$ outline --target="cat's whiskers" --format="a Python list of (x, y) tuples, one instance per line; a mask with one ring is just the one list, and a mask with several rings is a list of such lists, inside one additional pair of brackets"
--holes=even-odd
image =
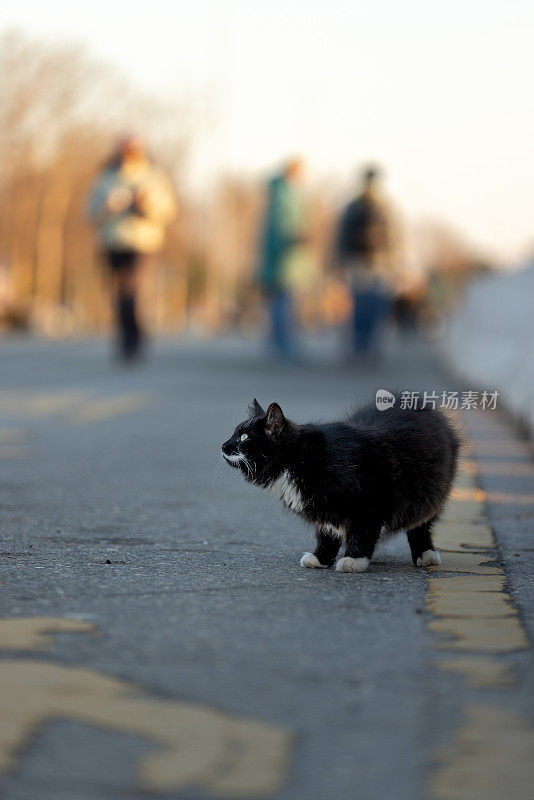
[(247, 469), (248, 476), (252, 478), (254, 474), (249, 460), (245, 454), (241, 452), (240, 455)]
[(218, 480), (219, 487), (223, 487), (223, 481), (227, 483), (227, 472), (224, 468), (224, 463), (223, 459), (217, 458), (214, 463), (212, 471), (212, 481)]

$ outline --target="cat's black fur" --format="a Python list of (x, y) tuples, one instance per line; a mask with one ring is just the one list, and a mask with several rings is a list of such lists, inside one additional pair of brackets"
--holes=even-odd
[(305, 553), (300, 564), (310, 567), (328, 567), (333, 565), (342, 542), (345, 542), (345, 556), (336, 563), (339, 572), (360, 572), (366, 569), (381, 533), (406, 531), (414, 564), (421, 567), (440, 563), (432, 543), (431, 528), (447, 497), (456, 473), (459, 439), (442, 412), (430, 409), (402, 410), (397, 399), (395, 407), (380, 411), (372, 404), (357, 411), (342, 422), (298, 425), (286, 419), (279, 405), (273, 402), (265, 412), (255, 399), (249, 407), (250, 417), (238, 426), (231, 438), (222, 445), (223, 456), (230, 465), (241, 469), (245, 478), (256, 485), (275, 490), (286, 505), (316, 527), (317, 545), (314, 554)]

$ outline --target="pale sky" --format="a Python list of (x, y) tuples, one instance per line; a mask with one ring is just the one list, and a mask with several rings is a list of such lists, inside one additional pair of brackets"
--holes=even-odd
[(380, 162), (387, 172), (389, 192), (408, 218), (432, 217), (448, 221), (478, 245), (509, 259), (534, 248), (534, 4), (528, 0), (451, 0), (443, 5), (422, 0), (379, 0), (357, 4), (356, 0), (196, 0), (154, 0), (130, 3), (120, 0), (95, 0), (83, 4), (65, 0), (3, 0), (0, 10), (0, 31), (16, 27), (32, 35), (85, 43), (92, 52), (118, 66), (145, 89), (176, 97), (192, 96), (198, 102), (200, 125), (189, 177), (197, 186), (225, 169), (263, 175), (287, 156), (298, 152), (307, 159), (312, 180), (333, 179), (348, 190), (358, 165), (369, 160)]

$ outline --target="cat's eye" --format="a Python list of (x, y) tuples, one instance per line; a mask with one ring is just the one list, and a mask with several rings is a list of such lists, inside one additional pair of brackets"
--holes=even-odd
[(240, 441), (243, 441), (247, 439), (248, 438), (248, 434), (246, 433), (242, 433), (240, 437)]

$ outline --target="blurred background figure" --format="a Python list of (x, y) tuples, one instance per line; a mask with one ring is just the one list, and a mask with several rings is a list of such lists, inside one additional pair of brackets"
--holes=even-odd
[(0, 259), (0, 334), (7, 330), (16, 331), (24, 331), (28, 329), (29, 323), (29, 308), (15, 297), (9, 282), (9, 269), (7, 264)]
[(307, 281), (308, 261), (306, 257), (306, 244), (309, 223), (307, 211), (301, 185), (304, 173), (304, 163), (298, 159), (292, 159), (281, 173), (269, 181), (260, 252), (259, 280), (267, 302), (270, 325), (269, 343), (276, 356), (292, 360), (298, 359), (300, 355), (296, 335), (296, 324), (294, 304), (294, 292)]
[(392, 302), (395, 262), (391, 213), (380, 186), (380, 173), (376, 167), (367, 167), (363, 174), (363, 184), (361, 192), (343, 211), (339, 224), (337, 238), (337, 264), (346, 273), (353, 299), (353, 345), (357, 355), (366, 355), (377, 345), (377, 337), (388, 315)]
[(419, 270), (406, 269), (398, 273), (395, 296), (392, 305), (392, 315), (397, 331), (401, 334), (408, 336), (419, 336), (421, 324), (424, 320), (428, 293), (428, 275)]
[(96, 227), (101, 248), (113, 274), (116, 294), (116, 321), (119, 339), (119, 352), (124, 359), (132, 359), (140, 353), (142, 342), (142, 332), (138, 317), (137, 300), (140, 267), (147, 256), (157, 253), (163, 245), (166, 227), (175, 215), (175, 200), (170, 181), (164, 173), (152, 164), (147, 154), (143, 140), (135, 136), (127, 136), (120, 140), (117, 151), (111, 158), (98, 178), (91, 193), (89, 204), (89, 214)]

